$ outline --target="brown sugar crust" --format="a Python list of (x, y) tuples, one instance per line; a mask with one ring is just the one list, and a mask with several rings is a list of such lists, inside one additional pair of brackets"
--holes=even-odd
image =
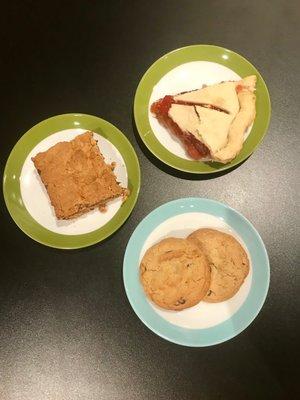
[(140, 277), (145, 291), (150, 299), (160, 307), (171, 310), (181, 310), (193, 306), (199, 302), (206, 294), (210, 284), (210, 268), (206, 258), (200, 249), (191, 242), (185, 239), (173, 238), (167, 238), (156, 244), (147, 250), (140, 264)]
[(206, 256), (210, 264), (211, 270), (211, 282), (208, 293), (204, 298), (203, 301), (210, 302), (222, 302), (234, 296), (240, 288), (249, 272), (249, 261), (246, 252), (238, 241), (231, 235), (212, 229), (200, 229), (190, 234), (188, 239), (199, 246)]
[(56, 215), (57, 219), (69, 219), (74, 218), (97, 207), (102, 207), (106, 205), (107, 201), (122, 195), (125, 190), (117, 182), (111, 166), (112, 165), (106, 164), (103, 156), (100, 151), (96, 141), (93, 138), (93, 133), (88, 131), (77, 136), (71, 141), (58, 143), (44, 152), (38, 153), (32, 160), (36, 168), (47, 191)]

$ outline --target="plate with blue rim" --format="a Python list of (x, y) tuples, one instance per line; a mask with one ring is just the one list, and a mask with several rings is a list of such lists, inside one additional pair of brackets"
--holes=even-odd
[[(200, 347), (209, 346), (224, 342), (236, 336), (248, 327), (261, 310), (268, 292), (270, 275), (269, 260), (265, 246), (259, 234), (252, 224), (240, 213), (227, 205), (214, 200), (202, 198), (184, 198), (169, 202), (155, 209), (142, 220), (136, 228), (128, 242), (124, 258), (123, 269), (123, 277), (125, 289), (128, 299), (134, 311), (139, 318), (148, 328), (161, 337), (173, 343), (193, 347)], [(239, 291), (230, 299), (220, 303), (207, 303), (203, 301), (193, 307), (180, 311), (173, 311), (160, 308), (147, 298), (140, 280), (139, 268), (142, 257), (148, 248), (166, 237), (185, 237), (195, 230), (204, 227), (215, 229), (231, 234), (241, 243), (248, 255), (250, 267), (249, 273)]]

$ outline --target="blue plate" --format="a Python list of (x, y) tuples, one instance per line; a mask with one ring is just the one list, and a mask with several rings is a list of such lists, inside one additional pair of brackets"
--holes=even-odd
[[(136, 314), (147, 327), (163, 338), (178, 344), (195, 347), (209, 346), (229, 340), (244, 330), (256, 317), (264, 303), (268, 290), (270, 273), (268, 256), (262, 239), (251, 223), (243, 216), (235, 210), (226, 205), (213, 200), (201, 198), (186, 198), (169, 202), (157, 208), (142, 220), (133, 233), (128, 243), (124, 257), (123, 276), (126, 293), (130, 303)], [(183, 214), (192, 212), (198, 212), (212, 215), (225, 222), (241, 239), (245, 245), (250, 255), (252, 268), (252, 279), (249, 292), (242, 304), (230, 318), (212, 327), (200, 329), (192, 329), (179, 326), (169, 322), (155, 311), (147, 299), (139, 278), (139, 263), (141, 251), (149, 235), (161, 224), (168, 219)]]

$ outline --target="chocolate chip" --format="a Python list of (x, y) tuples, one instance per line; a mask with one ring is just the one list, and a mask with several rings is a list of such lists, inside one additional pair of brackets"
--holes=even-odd
[(185, 304), (186, 300), (185, 299), (181, 297), (175, 304), (177, 306), (181, 304)]

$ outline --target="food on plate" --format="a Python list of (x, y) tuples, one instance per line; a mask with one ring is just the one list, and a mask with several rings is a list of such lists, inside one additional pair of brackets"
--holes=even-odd
[(148, 297), (159, 306), (166, 309), (179, 311), (197, 304), (201, 301), (213, 303), (222, 302), (231, 298), (238, 292), (249, 272), (249, 259), (242, 245), (232, 235), (210, 228), (202, 228), (193, 232), (185, 239), (171, 237), (164, 239), (148, 249), (142, 259), (140, 266), (140, 276), (141, 282)]
[(253, 75), (238, 81), (229, 81), (174, 95), (168, 95), (151, 104), (151, 111), (162, 125), (181, 140), (189, 156), (196, 160), (209, 160), (228, 163), (238, 155), (242, 148), (244, 140), (244, 134), (248, 127), (253, 123), (256, 113), (255, 105), (256, 97), (254, 93), (257, 77)]
[(210, 285), (210, 268), (206, 258), (197, 245), (185, 239), (173, 238), (167, 238), (156, 244), (147, 250), (140, 264), (140, 277), (145, 291), (149, 298), (160, 307), (171, 310), (182, 310), (198, 303), (206, 294)]
[(106, 164), (103, 156), (100, 151), (92, 132), (88, 131), (77, 136), (72, 140), (68, 142), (60, 142), (51, 147), (47, 151), (38, 153), (32, 160), (48, 193), (51, 203), (54, 208), (55, 214), (58, 219), (70, 219), (75, 218), (95, 208), (104, 209), (108, 201), (128, 193), (127, 189), (121, 187), (117, 181), (113, 171), (112, 165)]
[(198, 245), (207, 258), (211, 268), (211, 280), (208, 292), (202, 301), (209, 302), (222, 302), (234, 296), (240, 288), (249, 272), (249, 261), (246, 252), (238, 241), (232, 236), (226, 233), (213, 229), (199, 229), (188, 236), (189, 240)]

